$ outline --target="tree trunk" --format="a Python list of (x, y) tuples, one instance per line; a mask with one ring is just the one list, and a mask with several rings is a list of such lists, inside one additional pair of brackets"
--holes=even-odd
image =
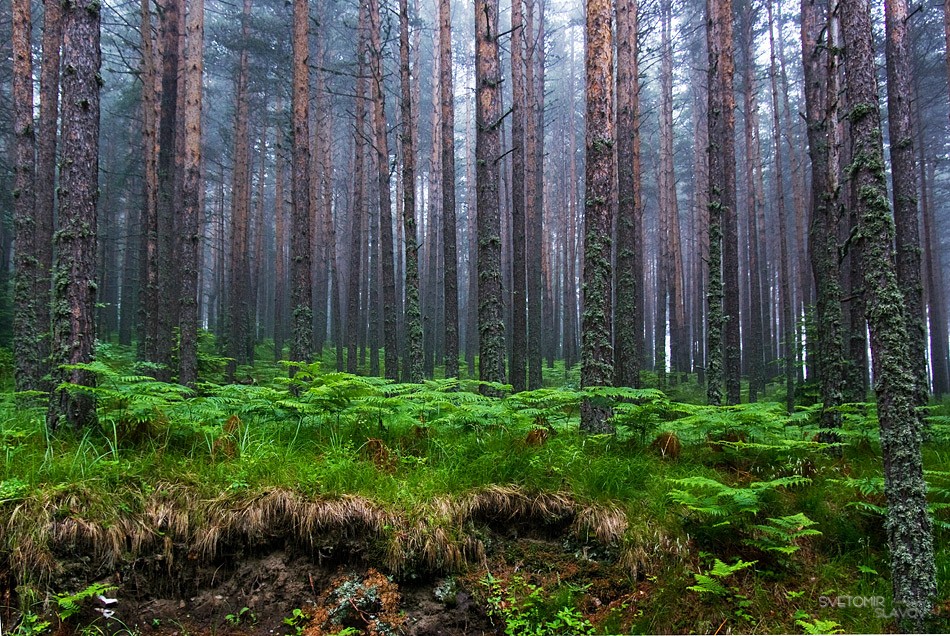
[(528, 390), (540, 389), (542, 382), (542, 296), (543, 220), (543, 158), (543, 82), (544, 54), (543, 43), (538, 44), (543, 36), (543, 13), (539, 13), (538, 28), (534, 27), (535, 6), (543, 12), (543, 1), (527, 0), (525, 18), (526, 67), (525, 72), (525, 157), (526, 161), (525, 180), (525, 239), (526, 243), (525, 260), (526, 272), (527, 344)]
[(743, 92), (745, 116), (744, 134), (746, 163), (747, 219), (749, 238), (747, 251), (748, 257), (750, 331), (746, 339), (746, 355), (749, 378), (749, 402), (756, 402), (760, 391), (765, 390), (765, 374), (763, 350), (762, 294), (761, 268), (758, 261), (759, 251), (759, 240), (757, 214), (763, 203), (763, 194), (759, 189), (757, 170), (759, 162), (759, 139), (755, 122), (758, 117), (755, 80), (756, 71), (754, 53), (755, 48), (754, 25), (758, 14), (751, 2), (744, 6), (741, 40), (744, 70), (743, 77)]
[(201, 238), (199, 212), (202, 193), (201, 170), (201, 129), (203, 58), (204, 0), (190, 0), (186, 21), (186, 38), (184, 84), (184, 132), (185, 136), (184, 179), (182, 186), (183, 209), (181, 213), (179, 237), (179, 264), (181, 275), (181, 294), (179, 311), (180, 339), (179, 366), (179, 383), (193, 387), (197, 380), (198, 330), (199, 317), (198, 313), (199, 247)]
[(366, 108), (365, 103), (365, 79), (363, 75), (365, 67), (365, 5), (368, 0), (363, 0), (360, 6), (359, 31), (357, 47), (359, 63), (355, 88), (354, 131), (353, 195), (349, 223), (351, 235), (349, 256), (346, 330), (347, 348), (347, 372), (353, 374), (357, 372), (357, 356), (359, 324), (360, 282), (362, 269), (360, 256), (362, 241), (361, 233), (365, 215), (364, 206), (364, 148)]
[(476, 178), (477, 198), (479, 341), (479, 379), (484, 382), (505, 382), (505, 337), (503, 315), (501, 256), (501, 225), (498, 190), (499, 178), (501, 107), (501, 80), (498, 43), (498, 0), (475, 0), (476, 64)]
[(884, 5), (886, 50), (888, 121), (896, 235), (897, 280), (904, 297), (907, 326), (909, 364), (917, 383), (917, 405), (922, 406), (927, 403), (929, 392), (929, 377), (927, 365), (927, 343), (921, 270), (921, 246), (918, 217), (917, 173), (915, 151), (916, 124), (911, 111), (911, 101), (914, 95), (914, 74), (908, 49), (908, 8), (906, 0), (885, 0)]
[(152, 30), (150, 0), (141, 0), (140, 30), (142, 47), (141, 79), (142, 83), (142, 133), (144, 165), (143, 198), (143, 235), (140, 265), (140, 296), (139, 301), (140, 313), (139, 357), (151, 361), (156, 359), (156, 348), (159, 305), (157, 245), (158, 237), (158, 221), (157, 198), (158, 194), (157, 137), (158, 108), (160, 88)]
[(415, 215), (415, 151), (410, 74), (409, 45), (409, 17), (408, 0), (400, 0), (400, 74), (401, 96), (402, 156), (403, 217), (405, 239), (405, 294), (406, 356), (404, 364), (404, 381), (420, 383), (424, 380), (422, 362), (422, 326), (419, 302), (419, 271), (417, 233)]
[(57, 130), (59, 115), (60, 70), (62, 37), (62, 5), (55, 0), (44, 0), (44, 16), (40, 86), (40, 109), (36, 140), (37, 144), (35, 190), (35, 252), (37, 261), (36, 307), (40, 308), (41, 329), (46, 336), (38, 344), (37, 354), (42, 362), (44, 375), (48, 370), (47, 362), (50, 346), (49, 337), (50, 275), (53, 259), (55, 188), (55, 181), (57, 158)]
[[(616, 329), (614, 356), (615, 385), (639, 388), (643, 341), (643, 246), (639, 116), (639, 54), (637, 42), (639, 26), (637, 0), (618, 0), (617, 11), (617, 164), (618, 183)], [(565, 293), (565, 348), (573, 329), (573, 299)], [(565, 286), (573, 295), (573, 250), (568, 248)], [(569, 245), (574, 241), (573, 222), (573, 207), (568, 204), (570, 218), (566, 228)], [(571, 131), (571, 162), (573, 167), (573, 121), (568, 121)], [(570, 354), (565, 352), (565, 367)], [(574, 188), (574, 176), (568, 185)]]
[(291, 242), (291, 297), (292, 335), (290, 360), (308, 363), (312, 356), (312, 327), (311, 234), (309, 205), (310, 201), (309, 103), (309, 6), (307, 0), (294, 0), (293, 11), (293, 77), (292, 106), (293, 120), (291, 193), (292, 197)]
[(31, 34), (32, 28), (30, 0), (14, 0), (12, 5), (13, 15), (13, 97), (15, 144), (14, 221), (15, 232), (14, 297), (14, 329), (15, 387), (17, 391), (39, 390), (44, 373), (39, 348), (45, 334), (43, 316), (47, 308), (38, 305), (36, 295), (41, 265), (37, 256), (37, 225), (35, 215), (35, 185), (36, 167), (33, 110), (34, 94), (33, 90)]
[[(707, 0), (707, 32), (709, 63), (708, 95), (709, 175), (709, 240), (708, 255), (709, 271), (707, 323), (707, 399), (710, 404), (720, 404), (722, 400), (723, 364), (723, 325), (727, 319), (738, 326), (738, 315), (734, 314), (738, 295), (730, 285), (725, 284), (725, 292), (733, 297), (728, 306), (724, 304), (724, 274), (734, 253), (724, 254), (724, 233), (734, 232), (735, 228), (729, 223), (736, 205), (732, 33), (732, 0)], [(735, 369), (738, 358), (738, 344), (728, 332), (725, 350), (729, 351), (728, 369), (730, 402), (737, 401)]]
[[(288, 239), (286, 223), (285, 196), (285, 173), (284, 134), (282, 128), (279, 124), (276, 129), (275, 152), (275, 183), (274, 204), (275, 226), (275, 282), (274, 315), (274, 361), (279, 362), (283, 357), (284, 340), (286, 332), (287, 290)], [(284, 104), (282, 99), (278, 98), (276, 109), (277, 121), (283, 121), (284, 113)]]
[(917, 391), (915, 369), (909, 362), (908, 336), (904, 300), (895, 271), (894, 230), (887, 198), (870, 8), (865, 0), (842, 0), (840, 6), (846, 76), (846, 92), (852, 143), (852, 161), (848, 171), (854, 183), (855, 198), (852, 202), (859, 221), (858, 229), (865, 240), (863, 266), (865, 280), (866, 316), (869, 327), (888, 510), (886, 523), (895, 606), (910, 613), (902, 622), (904, 627), (921, 631), (930, 612), (936, 589), (933, 544), (921, 455), (922, 421), (916, 409)]
[[(843, 401), (844, 357), (838, 235), (840, 231), (841, 209), (837, 194), (840, 189), (837, 126), (833, 123), (838, 120), (838, 60), (836, 51), (840, 48), (837, 18), (836, 14), (822, 15), (826, 11), (817, 0), (803, 0), (801, 33), (805, 83), (804, 88), (809, 149), (812, 168), (812, 221), (810, 230), (811, 260), (816, 292), (816, 342), (811, 349), (815, 358), (821, 402), (821, 440), (829, 443), (838, 442), (837, 430), (841, 424), (841, 414), (838, 408)], [(826, 34), (824, 41), (819, 37), (823, 30)]]
[[(586, 16), (586, 141), (584, 272), (584, 287), (582, 325), (582, 358), (581, 387), (609, 386), (613, 375), (613, 354), (611, 342), (612, 290), (611, 251), (615, 136), (613, 126), (613, 60), (611, 22), (611, 5), (609, 0), (588, 0)], [(583, 402), (581, 410), (581, 430), (593, 433), (611, 433), (614, 427), (607, 421), (610, 409), (588, 398)]]
[(511, 0), (511, 73), (512, 77), (511, 140), (511, 264), (512, 276), (511, 299), (511, 351), (509, 369), (509, 378), (515, 392), (527, 389), (527, 311), (526, 196), (527, 192), (526, 173), (526, 146), (525, 125), (527, 114), (527, 104), (524, 59), (524, 17), (522, 0)]
[(175, 206), (178, 186), (176, 142), (179, 117), (178, 109), (180, 60), (179, 51), (181, 33), (180, 26), (181, 0), (165, 0), (161, 14), (162, 22), (162, 71), (161, 82), (162, 90), (158, 131), (159, 148), (157, 170), (158, 181), (157, 216), (157, 275), (159, 306), (157, 310), (156, 340), (152, 361), (159, 365), (156, 376), (161, 380), (169, 381), (172, 375), (173, 353), (175, 346), (174, 328), (177, 324), (179, 289), (176, 272), (175, 243)]
[(228, 375), (233, 380), (236, 365), (247, 364), (247, 343), (249, 336), (249, 264), (248, 260), (250, 180), (249, 97), (248, 80), (251, 0), (244, 0), (242, 19), (242, 46), (240, 54), (236, 92), (236, 107), (234, 137), (234, 164), (232, 174), (232, 216), (228, 323), (229, 322), (228, 352), (233, 361), (229, 363)]
[(98, 195), (98, 163), (100, 67), (100, 5), (92, 0), (77, 0), (64, 7), (64, 34), (63, 67), (70, 70), (62, 79), (62, 140), (58, 227), (56, 235), (53, 287), (51, 359), (54, 391), (50, 401), (46, 424), (55, 431), (64, 421), (74, 428), (89, 428), (97, 422), (94, 397), (81, 389), (59, 388), (64, 382), (87, 387), (94, 386), (95, 378), (91, 372), (63, 369), (60, 365), (89, 363), (93, 360), (94, 350), (96, 288), (94, 284), (96, 267), (96, 206)]
[[(770, 76), (772, 107), (773, 138), (775, 146), (774, 158), (775, 174), (775, 196), (779, 227), (780, 253), (780, 289), (785, 360), (786, 396), (786, 408), (790, 413), (794, 411), (796, 368), (795, 362), (797, 349), (795, 339), (796, 333), (791, 286), (792, 273), (788, 248), (788, 227), (785, 203), (784, 172), (781, 137), (777, 64), (774, 33), (770, 25), (769, 33), (770, 55)], [(769, 24), (773, 25), (772, 2), (768, 0), (767, 6)]]

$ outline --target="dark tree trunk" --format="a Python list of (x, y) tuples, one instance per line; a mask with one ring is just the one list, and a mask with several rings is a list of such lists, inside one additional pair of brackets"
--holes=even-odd
[(228, 375), (233, 380), (236, 365), (247, 364), (247, 342), (250, 337), (249, 276), (249, 264), (248, 260), (250, 185), (249, 92), (248, 85), (251, 0), (244, 0), (242, 18), (242, 46), (240, 55), (235, 99), (236, 103), (234, 138), (234, 162), (232, 174), (232, 206), (229, 299), (228, 321), (229, 325), (228, 352), (233, 361), (229, 364)]
[(837, 56), (839, 33), (836, 16), (831, 20), (819, 0), (802, 0), (802, 51), (804, 66), (806, 117), (812, 172), (812, 221), (810, 230), (811, 260), (816, 292), (816, 342), (812, 350), (815, 357), (821, 403), (821, 440), (828, 442), (838, 442), (836, 431), (841, 425), (841, 415), (838, 409), (843, 400), (844, 357), (838, 235), (840, 230), (841, 210), (837, 195), (839, 188), (839, 165), (837, 131), (839, 86)]
[[(738, 317), (734, 303), (738, 301), (737, 291), (724, 284), (724, 274), (730, 265), (722, 262), (737, 254), (724, 254), (724, 234), (736, 229), (729, 224), (736, 206), (735, 163), (732, 34), (732, 0), (707, 0), (707, 32), (709, 63), (708, 118), (709, 152), (708, 166), (709, 190), (708, 204), (709, 212), (708, 261), (709, 273), (707, 323), (707, 399), (710, 404), (722, 403), (723, 361), (723, 326), (727, 320), (738, 326)], [(734, 373), (739, 359), (738, 344), (727, 332), (725, 348), (729, 353), (728, 368), (730, 401), (737, 401)], [(734, 296), (728, 306), (724, 305), (724, 286), (726, 293)]]
[(917, 389), (913, 367), (909, 360), (908, 336), (904, 300), (897, 277), (894, 249), (894, 229), (887, 197), (870, 8), (865, 0), (842, 0), (840, 6), (846, 76), (846, 92), (852, 144), (852, 160), (848, 170), (857, 196), (852, 202), (858, 219), (858, 230), (866, 241), (862, 263), (865, 280), (866, 316), (869, 328), (888, 509), (886, 523), (895, 606), (911, 613), (902, 622), (905, 628), (922, 631), (936, 593), (936, 580), (930, 515), (928, 511), (921, 453), (922, 421), (916, 409)]
[(91, 372), (77, 370), (67, 371), (59, 365), (88, 363), (93, 360), (94, 350), (96, 287), (90, 282), (95, 280), (96, 243), (96, 206), (98, 195), (98, 174), (100, 63), (100, 5), (92, 0), (77, 0), (64, 7), (64, 34), (63, 67), (70, 70), (62, 78), (62, 142), (59, 199), (59, 226), (56, 236), (53, 288), (51, 358), (54, 390), (47, 415), (47, 425), (54, 430), (65, 422), (75, 428), (94, 426), (97, 420), (94, 397), (83, 390), (58, 388), (64, 382), (89, 387), (94, 385), (95, 378)]
[(366, 108), (365, 103), (365, 79), (363, 75), (364, 70), (365, 36), (364, 17), (366, 0), (361, 2), (358, 50), (359, 61), (356, 88), (354, 124), (354, 136), (353, 193), (349, 222), (351, 236), (349, 257), (346, 330), (347, 350), (347, 373), (357, 373), (357, 354), (360, 325), (359, 312), (360, 296), (362, 228), (364, 221), (364, 148)]
[(36, 257), (38, 262), (36, 296), (36, 305), (42, 312), (39, 317), (45, 337), (38, 343), (38, 355), (43, 365), (44, 373), (48, 372), (49, 340), (49, 314), (51, 283), (50, 279), (53, 257), (55, 189), (55, 181), (57, 157), (57, 129), (59, 114), (60, 71), (62, 36), (62, 5), (56, 0), (44, 0), (44, 18), (40, 83), (40, 110), (37, 131), (37, 144), (35, 190), (35, 219)]
[(525, 124), (527, 115), (527, 104), (524, 59), (524, 21), (523, 0), (511, 0), (511, 69), (512, 83), (511, 134), (511, 272), (511, 330), (509, 378), (515, 392), (527, 389), (527, 333), (526, 222), (526, 159), (530, 161), (526, 152)]
[[(613, 126), (613, 63), (610, 0), (588, 0), (586, 18), (586, 141), (584, 275), (582, 327), (582, 358), (581, 383), (583, 387), (609, 386), (613, 378), (613, 354), (611, 341), (612, 291), (611, 250), (615, 136)], [(583, 402), (581, 410), (581, 430), (593, 433), (612, 432), (613, 426), (607, 421), (610, 409), (589, 398)]]
[[(404, 369), (404, 381), (419, 383), (423, 381), (422, 350), (422, 326), (419, 302), (419, 271), (417, 233), (415, 218), (415, 150), (410, 77), (409, 42), (409, 17), (408, 0), (400, 0), (400, 60), (402, 155), (403, 220), (405, 236), (405, 307), (406, 339)], [(440, 2), (440, 30), (443, 9)], [(444, 10), (447, 16), (448, 6)]]
[(158, 97), (160, 90), (160, 80), (157, 70), (157, 60), (152, 31), (152, 22), (149, 0), (142, 0), (140, 29), (142, 48), (141, 78), (142, 82), (142, 131), (144, 174), (143, 189), (143, 234), (139, 269), (141, 282), (139, 303), (140, 313), (139, 357), (153, 362), (156, 358), (159, 301), (158, 254), (157, 250), (158, 232), (158, 211), (157, 207), (158, 185), (157, 150)]
[(292, 182), (291, 261), (291, 294), (292, 336), (290, 356), (291, 360), (305, 363), (310, 361), (312, 354), (312, 327), (311, 234), (309, 205), (310, 201), (309, 102), (309, 13), (307, 0), (294, 0), (293, 63), (293, 82), (292, 101), (293, 123)]
[(14, 315), (13, 329), (15, 369), (15, 387), (17, 391), (40, 390), (44, 364), (40, 356), (40, 345), (45, 335), (43, 316), (47, 308), (38, 305), (36, 294), (41, 265), (37, 256), (37, 225), (35, 215), (35, 183), (36, 169), (33, 109), (34, 96), (32, 76), (32, 50), (30, 41), (32, 29), (30, 0), (13, 0), (13, 98), (15, 142), (14, 223), (15, 230)]
[(181, 0), (166, 0), (161, 13), (162, 23), (162, 56), (161, 97), (158, 136), (159, 148), (157, 170), (158, 181), (157, 216), (157, 291), (160, 304), (157, 308), (155, 349), (151, 360), (159, 365), (157, 373), (158, 379), (168, 381), (172, 378), (173, 356), (175, 345), (174, 328), (177, 324), (179, 289), (176, 270), (175, 247), (175, 214), (176, 192), (178, 187), (176, 141), (179, 115), (178, 110), (180, 60), (179, 56)]
[(459, 320), (455, 177), (455, 148), (454, 131), (455, 125), (450, 8), (448, 0), (440, 0), (439, 5), (440, 67), (441, 128), (441, 162), (442, 228), (444, 268), (444, 343), (445, 377), (459, 377)]
[[(283, 357), (284, 340), (286, 332), (287, 294), (288, 234), (287, 236), (285, 201), (285, 173), (284, 134), (282, 128), (279, 124), (276, 129), (275, 152), (275, 183), (274, 204), (275, 226), (275, 282), (274, 305), (274, 329), (273, 333), (275, 361), (280, 361)], [(278, 121), (282, 121), (284, 114), (284, 104), (282, 99), (277, 99), (276, 114)]]
[[(526, 268), (527, 346), (528, 390), (540, 389), (542, 382), (542, 260), (544, 252), (543, 244), (543, 135), (543, 80), (544, 64), (543, 37), (543, 1), (527, 0), (525, 18), (526, 37), (525, 102), (525, 156), (526, 160), (525, 181), (525, 237), (526, 245), (525, 260)], [(535, 6), (539, 8), (538, 28), (534, 27)]]

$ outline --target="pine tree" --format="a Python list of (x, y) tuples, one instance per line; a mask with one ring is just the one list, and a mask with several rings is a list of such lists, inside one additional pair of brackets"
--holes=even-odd
[(95, 379), (92, 373), (79, 370), (66, 370), (59, 366), (92, 362), (94, 351), (96, 287), (94, 283), (96, 270), (96, 209), (98, 194), (100, 87), (100, 4), (94, 0), (75, 0), (64, 7), (64, 29), (63, 68), (70, 70), (62, 77), (62, 139), (58, 227), (55, 243), (56, 258), (52, 275), (53, 281), (51, 358), (54, 390), (47, 415), (47, 425), (54, 430), (65, 422), (75, 428), (94, 426), (97, 421), (94, 398), (80, 389), (61, 388), (63, 382), (93, 387)]

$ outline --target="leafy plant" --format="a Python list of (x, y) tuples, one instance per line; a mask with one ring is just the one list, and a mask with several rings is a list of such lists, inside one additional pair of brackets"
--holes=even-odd
[(502, 619), (506, 636), (546, 636), (554, 634), (594, 634), (594, 627), (574, 606), (563, 606), (555, 609), (552, 617), (547, 605), (547, 599), (542, 588), (528, 582), (517, 574), (503, 584), (489, 573), (479, 581), (488, 591), (489, 616)]
[(235, 613), (230, 613), (225, 616), (225, 619), (228, 624), (233, 626), (237, 626), (243, 623), (248, 623), (252, 624), (257, 622), (257, 616), (249, 607), (245, 606)]
[(115, 591), (117, 587), (113, 585), (101, 583), (94, 583), (75, 593), (62, 593), (55, 595), (54, 599), (57, 605), (57, 616), (64, 622), (76, 614), (81, 611), (83, 602), (89, 599), (110, 593)]
[(824, 634), (840, 634), (845, 632), (839, 623), (831, 620), (816, 619), (812, 622), (800, 619), (795, 621), (803, 630), (805, 634), (817, 635)]
[(752, 526), (760, 532), (759, 538), (751, 540), (749, 543), (765, 551), (778, 553), (789, 557), (801, 548), (795, 542), (805, 537), (822, 535), (820, 531), (812, 528), (817, 523), (809, 519), (803, 512), (792, 515), (768, 519), (769, 524), (759, 524)]

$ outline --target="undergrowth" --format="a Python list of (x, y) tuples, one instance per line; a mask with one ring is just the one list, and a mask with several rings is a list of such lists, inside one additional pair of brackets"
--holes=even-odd
[[(237, 371), (246, 384), (223, 384), (220, 359), (207, 357), (203, 381), (194, 390), (156, 381), (121, 346), (102, 345), (98, 362), (82, 366), (98, 377), (92, 393), (98, 401), (99, 428), (51, 435), (45, 429), (43, 406), (23, 407), (9, 391), (0, 395), (0, 509), (8, 521), (0, 526), (0, 551), (20, 585), (20, 605), (28, 611), (51, 594), (56, 542), (71, 541), (112, 563), (168, 545), (163, 536), (188, 546), (199, 556), (214, 557), (230, 541), (263, 542), (276, 525), (286, 527), (290, 540), (314, 550), (315, 529), (329, 530), (367, 552), (388, 572), (401, 577), (484, 566), (488, 549), (481, 528), (523, 523), (548, 524), (588, 552), (624, 565), (631, 590), (644, 585), (644, 596), (606, 608), (589, 605), (591, 594), (578, 588), (554, 604), (560, 586), (550, 590), (514, 572), (502, 580), (485, 573), (482, 585), (489, 613), (514, 633), (613, 631), (736, 631), (791, 632), (816, 629), (876, 632), (893, 630), (893, 621), (865, 608), (831, 606), (820, 599), (854, 596), (889, 598), (883, 520), (885, 507), (874, 405), (844, 404), (841, 444), (834, 449), (817, 441), (818, 406), (803, 407), (789, 415), (777, 401), (715, 408), (676, 400), (656, 389), (549, 387), (512, 395), (508, 386), (491, 385), (498, 398), (481, 395), (478, 381), (445, 379), (409, 384), (324, 370), (320, 362), (301, 368), (291, 381), (284, 365), (264, 363)], [(932, 409), (925, 458), (937, 539), (942, 612), (950, 595), (950, 552), (944, 547), (950, 526), (950, 410), (941, 404)], [(617, 435), (583, 435), (578, 432), (579, 403), (589, 396), (612, 403)], [(676, 437), (675, 453), (658, 452), (654, 439)], [(694, 385), (680, 382), (670, 394), (689, 396)]]

